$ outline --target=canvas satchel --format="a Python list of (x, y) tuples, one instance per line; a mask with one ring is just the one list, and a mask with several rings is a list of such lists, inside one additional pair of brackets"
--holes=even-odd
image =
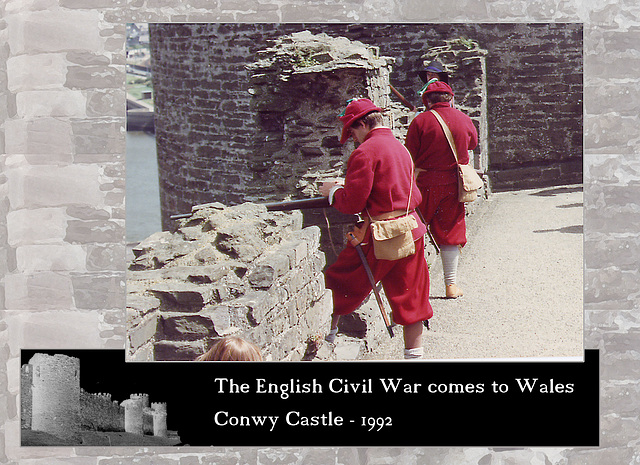
[(412, 214), (398, 218), (385, 220), (373, 221), (371, 226), (374, 250), (374, 254), (377, 259), (388, 260), (398, 260), (414, 254), (415, 252), (415, 245), (412, 230), (418, 227), (417, 221)]
[(415, 253), (415, 245), (412, 231), (419, 226), (414, 216), (409, 211), (414, 180), (413, 165), (412, 161), (412, 168), (409, 198), (406, 211), (401, 211), (391, 212), (379, 216), (374, 219), (369, 215), (371, 222), (371, 229), (375, 258), (383, 260), (399, 260)]
[(460, 202), (465, 202), (465, 203), (474, 201), (478, 196), (477, 192), (484, 184), (482, 180), (473, 167), (467, 164), (460, 164), (451, 132), (448, 126), (439, 114), (434, 110), (430, 110), (434, 115), (440, 124), (443, 130), (458, 165), (458, 197)]

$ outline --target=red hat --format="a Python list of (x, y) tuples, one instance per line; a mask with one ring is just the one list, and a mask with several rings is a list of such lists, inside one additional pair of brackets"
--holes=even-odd
[(343, 127), (340, 142), (342, 145), (346, 142), (349, 136), (349, 130), (352, 124), (360, 118), (374, 111), (382, 112), (382, 109), (378, 107), (370, 100), (366, 98), (358, 98), (356, 99), (352, 99), (348, 104), (343, 115), (339, 115), (339, 119), (343, 122)]
[(424, 92), (426, 94), (436, 92), (448, 93), (454, 95), (452, 88), (446, 83), (442, 81), (438, 80), (429, 84)]

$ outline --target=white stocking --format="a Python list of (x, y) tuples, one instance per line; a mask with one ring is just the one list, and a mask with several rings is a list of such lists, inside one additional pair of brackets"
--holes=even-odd
[(458, 245), (442, 245), (440, 248), (442, 264), (444, 273), (445, 285), (456, 284), (458, 261), (460, 252)]

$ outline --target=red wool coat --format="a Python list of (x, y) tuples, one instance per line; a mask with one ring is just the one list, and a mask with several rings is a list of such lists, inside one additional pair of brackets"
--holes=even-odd
[[(407, 133), (405, 144), (414, 159), (416, 167), (422, 170), (418, 176), (417, 183), (423, 197), (419, 208), (428, 224), (436, 242), (441, 245), (466, 245), (465, 205), (457, 201), (457, 164), (441, 127), (434, 115), (427, 111), (416, 116), (411, 123)], [(469, 117), (446, 102), (441, 102), (432, 106), (442, 117), (452, 132), (460, 163), (465, 164), (469, 162), (468, 150), (474, 149), (478, 142), (477, 130)]]
[[(344, 188), (336, 190), (332, 205), (344, 214), (362, 213), (366, 218), (367, 210), (372, 217), (396, 210), (416, 209), (423, 197), (412, 178), (412, 159), (406, 149), (394, 136), (390, 128), (374, 128), (348, 159)], [(429, 300), (429, 276), (424, 255), (423, 237), (427, 227), (418, 219), (418, 227), (413, 232), (416, 243), (416, 253), (401, 260), (392, 261), (375, 259), (369, 230), (366, 235), (362, 247), (377, 282), (381, 281), (393, 312), (394, 322), (405, 325), (429, 319), (433, 313)], [(325, 270), (325, 287), (333, 291), (334, 314), (341, 315), (353, 312), (369, 294), (371, 287), (356, 250), (349, 245), (339, 254), (337, 261)]]

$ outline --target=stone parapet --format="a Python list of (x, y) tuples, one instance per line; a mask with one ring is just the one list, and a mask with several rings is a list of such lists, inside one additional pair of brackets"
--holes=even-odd
[(264, 206), (247, 203), (232, 207), (212, 204), (196, 208), (191, 217), (179, 220), (175, 231), (155, 234), (133, 248), (134, 258), (128, 267), (127, 325), (128, 357), (132, 360), (193, 360), (219, 338), (228, 335), (237, 335), (257, 344), (267, 360), (299, 360), (308, 356), (328, 325), (331, 311), (331, 301), (324, 287), (323, 269), (325, 265), (324, 254), (319, 251), (320, 233), (318, 226), (303, 228), (301, 212), (268, 212)]

